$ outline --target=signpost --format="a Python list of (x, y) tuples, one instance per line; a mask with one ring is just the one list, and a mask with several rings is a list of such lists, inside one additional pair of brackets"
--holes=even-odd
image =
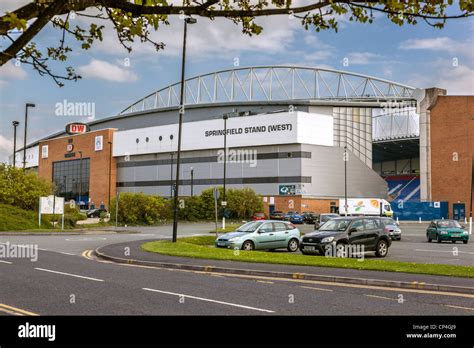
[[(51, 195), (47, 197), (40, 197), (39, 206), (39, 211), (38, 222), (41, 227), (41, 214), (53, 214), (53, 216), (57, 214), (62, 216), (61, 223), (61, 229), (64, 230), (64, 197), (56, 197), (55, 195)], [(54, 227), (54, 220), (53, 222), (53, 229)]]
[(219, 189), (216, 187), (215, 187), (213, 192), (215, 207), (215, 223), (216, 239), (218, 236), (218, 213), (217, 206), (218, 206), (217, 202), (220, 194), (219, 193)]
[(71, 135), (78, 134), (82, 134), (90, 131), (90, 127), (86, 124), (80, 123), (71, 123), (67, 125), (66, 126), (66, 133)]

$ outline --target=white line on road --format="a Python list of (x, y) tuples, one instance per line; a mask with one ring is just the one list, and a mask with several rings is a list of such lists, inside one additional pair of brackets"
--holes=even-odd
[(84, 279), (96, 281), (102, 282), (103, 280), (95, 278), (87, 277), (73, 274), (62, 272), (56, 271), (40, 268), (34, 268), (37, 270), (53, 273), (58, 274), (70, 276)]
[(209, 302), (221, 304), (236, 307), (248, 309), (258, 311), (270, 313), (274, 313), (274, 311), (253, 307), (236, 304), (232, 303), (219, 301), (205, 298), (198, 297), (182, 294), (170, 292), (159, 290), (147, 288), (142, 288), (143, 290), (148, 291), (161, 293), (182, 297), (199, 300)]
[(391, 300), (393, 301), (397, 301), (397, 299), (386, 297), (382, 296), (372, 295), (365, 294), (364, 296), (369, 297), (383, 299)]
[(301, 286), (301, 288), (312, 289), (310, 290), (326, 291), (331, 292), (334, 290), (330, 289), (321, 288), (313, 287)]
[(462, 309), (474, 311), (474, 308), (466, 307), (451, 305), (444, 305), (444, 306), (458, 309)]
[(0, 263), (11, 264), (12, 264), (12, 262), (6, 261), (4, 261), (0, 260)]
[[(433, 252), (440, 252), (449, 253), (453, 254), (453, 250), (435, 250), (419, 249), (415, 249), (415, 251)], [(474, 256), (474, 252), (458, 251), (456, 252), (458, 253), (473, 254)]]
[(76, 254), (64, 252), (60, 252), (60, 253), (65, 255), (76, 256)]

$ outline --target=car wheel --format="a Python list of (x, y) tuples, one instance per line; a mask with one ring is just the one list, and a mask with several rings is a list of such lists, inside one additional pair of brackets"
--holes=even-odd
[(428, 233), (427, 236), (427, 241), (431, 243), (432, 240), (430, 236), (429, 235)]
[(468, 240), (464, 240), (463, 242), (464, 244), (468, 244)]
[(383, 240), (379, 240), (376, 246), (376, 250), (375, 253), (377, 257), (384, 257), (387, 255), (388, 251), (388, 245), (386, 241), (382, 239)]
[(437, 238), (437, 242), (439, 243), (443, 242), (442, 241), (440, 237), (440, 235), (438, 235)]
[(287, 250), (290, 252), (296, 252), (298, 250), (299, 246), (298, 240), (294, 238), (288, 242)]
[(246, 241), (242, 244), (242, 250), (250, 251), (255, 249), (254, 243), (252, 241), (248, 240)]
[(453, 244), (457, 242), (454, 240), (451, 241)]

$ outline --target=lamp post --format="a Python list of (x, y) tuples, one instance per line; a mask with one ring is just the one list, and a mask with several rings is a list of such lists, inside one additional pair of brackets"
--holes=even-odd
[(344, 188), (344, 200), (345, 216), (347, 216), (348, 205), (347, 202), (347, 163), (348, 159), (347, 146), (344, 146)]
[(173, 231), (172, 242), (176, 242), (177, 238), (178, 216), (178, 200), (179, 186), (181, 145), (182, 129), (183, 116), (185, 111), (184, 106), (184, 95), (185, 91), (184, 87), (185, 81), (185, 68), (186, 48), (187, 26), (189, 24), (193, 24), (197, 22), (197, 20), (193, 18), (187, 17), (184, 21), (183, 47), (182, 60), (180, 95), (179, 114), (178, 142), (177, 159), (176, 173), (176, 177), (174, 193), (174, 203), (173, 226)]
[(81, 209), (82, 193), (82, 165), (83, 153), (82, 151), (78, 151), (78, 152), (80, 156), (80, 162), (79, 179), (79, 209)]
[(171, 152), (171, 156), (170, 171), (170, 197), (173, 197), (173, 188), (174, 184), (173, 179), (173, 162), (174, 152)]
[(193, 197), (193, 188), (194, 172), (194, 168), (192, 167), (190, 168), (191, 180), (191, 197)]
[(14, 135), (13, 152), (13, 167), (17, 166), (16, 165), (16, 146), (17, 130), (17, 126), (21, 123), (17, 121), (13, 121), (12, 124), (14, 128)]
[(227, 152), (226, 140), (227, 136), (227, 123), (228, 115), (226, 114), (223, 115), (224, 125), (224, 157), (223, 184), (223, 200), (225, 203), (226, 199), (226, 172)]
[(108, 141), (109, 147), (109, 166), (108, 185), (108, 199), (107, 208), (110, 213), (110, 206), (111, 188), (111, 179), (112, 161), (112, 142), (110, 141)]
[(24, 137), (23, 156), (23, 169), (27, 168), (26, 167), (26, 153), (27, 135), (27, 128), (28, 112), (28, 108), (31, 107), (35, 107), (35, 104), (31, 103), (27, 103), (25, 109), (25, 118), (24, 133)]

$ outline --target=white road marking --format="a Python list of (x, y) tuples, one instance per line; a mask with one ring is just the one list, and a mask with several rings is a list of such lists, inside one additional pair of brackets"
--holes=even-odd
[(330, 289), (321, 288), (313, 287), (301, 286), (301, 288), (312, 289), (312, 290), (325, 291), (331, 292), (334, 290)]
[(364, 296), (369, 297), (384, 299), (396, 301), (398, 300), (396, 299), (382, 296), (372, 295), (364, 294)]
[(12, 264), (12, 262), (0, 260), (0, 263), (11, 264)]
[(474, 311), (474, 308), (465, 307), (452, 305), (445, 305), (443, 306), (459, 309), (464, 309)]
[(94, 281), (103, 282), (104, 280), (99, 279), (95, 278), (87, 277), (73, 274), (62, 272), (51, 270), (40, 268), (34, 268), (37, 270), (53, 273), (58, 274), (70, 276), (80, 278)]
[(274, 311), (253, 307), (236, 304), (227, 302), (220, 301), (204, 298), (198, 297), (182, 294), (170, 292), (159, 290), (147, 288), (142, 288), (143, 290), (148, 291), (161, 293), (176, 296), (188, 298), (193, 299), (220, 304), (236, 307), (258, 311), (270, 313), (274, 313)]
[(76, 254), (64, 252), (60, 252), (60, 253), (65, 255), (76, 256)]
[(108, 238), (102, 237), (80, 237), (76, 238), (67, 238), (64, 240), (69, 241), (94, 241), (105, 240)]
[[(433, 252), (441, 252), (454, 254), (452, 250), (435, 250), (419, 249), (415, 249), (415, 251)], [(457, 253), (461, 253), (470, 254), (474, 255), (474, 252), (458, 251), (457, 252)]]

